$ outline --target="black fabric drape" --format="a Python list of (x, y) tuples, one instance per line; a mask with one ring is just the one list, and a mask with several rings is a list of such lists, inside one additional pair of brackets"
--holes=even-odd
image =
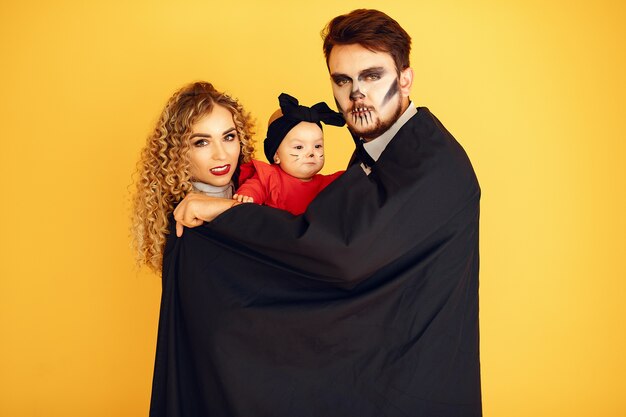
[(402, 127), (368, 175), (356, 164), (320, 194), (301, 217), (268, 207), (246, 204), (235, 207), (205, 226), (186, 230), (179, 240), (172, 232), (167, 243), (163, 271), (163, 291), (150, 416), (265, 416), (280, 417), (481, 416), (478, 323), (478, 227), (480, 190), (470, 162), (462, 148), (426, 108), (419, 108), (417, 114)]

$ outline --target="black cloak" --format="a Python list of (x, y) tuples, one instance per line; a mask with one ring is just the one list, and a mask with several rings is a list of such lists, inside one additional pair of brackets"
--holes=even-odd
[(296, 417), (481, 416), (478, 319), (478, 230), (480, 190), (473, 169), (462, 147), (426, 108), (420, 108), (392, 140), (368, 176), (356, 164), (320, 194), (303, 215), (295, 216), (277, 209), (250, 204), (236, 206), (209, 223), (194, 229), (185, 229), (183, 237), (169, 236), (164, 257), (162, 299), (150, 416)]

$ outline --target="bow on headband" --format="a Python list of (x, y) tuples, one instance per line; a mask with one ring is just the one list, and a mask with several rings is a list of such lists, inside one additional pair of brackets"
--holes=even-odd
[(301, 122), (309, 122), (317, 124), (322, 129), (321, 123), (337, 126), (343, 126), (345, 122), (342, 115), (330, 109), (326, 103), (322, 102), (316, 104), (309, 108), (305, 106), (300, 105), (297, 99), (285, 93), (281, 93), (279, 97), (279, 102), (283, 115), (271, 123), (268, 127), (267, 137), (264, 142), (264, 152), (268, 161), (273, 164), (273, 158), (280, 144), (291, 129)]
[(305, 106), (300, 105), (297, 99), (283, 92), (279, 97), (279, 103), (284, 117), (285, 115), (301, 121), (317, 123), (322, 122), (326, 124), (337, 126), (343, 126), (345, 122), (342, 115), (330, 109), (325, 102), (318, 103), (309, 108)]

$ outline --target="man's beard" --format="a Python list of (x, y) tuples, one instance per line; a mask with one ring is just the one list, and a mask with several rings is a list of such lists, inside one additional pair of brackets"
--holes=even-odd
[(376, 121), (372, 123), (372, 111), (366, 111), (360, 116), (350, 110), (344, 114), (348, 127), (351, 132), (367, 141), (374, 139), (380, 136), (384, 133), (398, 120), (402, 113), (402, 98), (398, 95), (397, 105), (392, 115), (386, 120), (382, 120), (379, 116)]

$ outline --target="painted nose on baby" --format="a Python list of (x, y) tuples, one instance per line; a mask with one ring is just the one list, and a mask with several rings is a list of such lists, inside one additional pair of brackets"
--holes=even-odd
[(313, 149), (307, 149), (305, 152), (305, 157), (307, 158), (311, 158), (315, 157), (315, 148), (311, 148)]

